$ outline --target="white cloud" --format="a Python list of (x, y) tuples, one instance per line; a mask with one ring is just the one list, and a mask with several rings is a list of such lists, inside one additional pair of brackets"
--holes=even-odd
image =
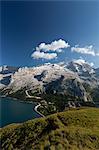
[(74, 45), (76, 46), (71, 48), (72, 53), (74, 51), (78, 53), (87, 54), (95, 56), (96, 54), (94, 50), (92, 45), (83, 47), (79, 47), (79, 45)]
[(62, 51), (63, 48), (67, 48), (71, 46), (68, 44), (68, 43), (61, 39), (58, 40), (56, 42), (56, 40), (49, 44), (43, 43), (42, 43), (37, 47), (36, 47), (34, 52), (32, 53), (31, 57), (33, 57), (35, 59), (50, 59), (48, 60), (52, 59), (57, 58), (57, 53), (63, 52)]
[(58, 52), (62, 52), (63, 47), (64, 48), (67, 48), (71, 46), (68, 44), (68, 43), (61, 39), (57, 40), (56, 42), (56, 40), (49, 44), (43, 43), (41, 43), (37, 48), (36, 46), (36, 51), (41, 51), (41, 50), (45, 52), (52, 51), (56, 52), (54, 51)]
[(31, 56), (35, 59), (46, 59), (50, 60), (56, 58), (57, 58), (57, 54), (55, 53), (48, 53), (37, 51), (35, 51)]

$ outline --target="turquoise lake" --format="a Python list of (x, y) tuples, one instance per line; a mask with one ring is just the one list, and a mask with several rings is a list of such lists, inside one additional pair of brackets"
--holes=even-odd
[(36, 111), (35, 113), (34, 106), (35, 108), (35, 103), (26, 103), (21, 101), (15, 100), (14, 100), (11, 98), (1, 98), (0, 96), (0, 127), (2, 127), (9, 124), (14, 123), (19, 123), (32, 119), (41, 117)]

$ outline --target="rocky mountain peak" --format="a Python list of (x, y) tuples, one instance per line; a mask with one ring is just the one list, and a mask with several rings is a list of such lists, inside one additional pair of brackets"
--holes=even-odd
[(88, 87), (93, 88), (97, 88), (99, 84), (99, 69), (95, 69), (88, 63), (84, 61), (78, 60), (77, 60), (69, 62), (66, 66), (66, 64), (62, 63), (55, 64), (47, 63), (43, 65), (35, 67), (25, 67), (19, 68), (7, 66), (4, 66), (0, 67), (0, 90), (7, 91), (9, 91), (10, 92), (5, 94), (14, 93), (23, 89), (31, 90), (35, 92), (39, 90), (42, 94), (43, 92), (50, 93), (48, 92), (71, 96), (74, 97), (83, 97), (81, 98), (85, 101), (92, 99), (87, 97), (87, 95), (88, 95), (85, 88)]
[(66, 67), (72, 71), (77, 73), (82, 76), (89, 76), (95, 73), (95, 70), (92, 66), (92, 64), (90, 64), (87, 62), (81, 59), (77, 59), (79, 60), (75, 60), (68, 63)]

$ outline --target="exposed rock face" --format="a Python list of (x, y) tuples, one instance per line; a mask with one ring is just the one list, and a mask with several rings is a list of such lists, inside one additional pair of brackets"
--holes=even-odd
[(86, 62), (81, 62), (77, 60), (73, 61), (70, 61), (72, 62), (68, 63), (66, 67), (72, 71), (75, 72), (77, 72), (77, 74), (81, 75), (79, 76), (90, 77), (95, 74), (95, 70), (94, 67), (93, 69), (91, 65)]
[(9, 85), (11, 81), (12, 75), (13, 74), (17, 71), (18, 71), (18, 67), (14, 67), (8, 66), (4, 65), (6, 66), (1, 66), (0, 69), (0, 89), (1, 89)]
[(9, 95), (9, 94), (14, 93), (20, 90), (24, 89), (31, 90), (35, 92), (39, 91), (39, 93), (51, 93), (55, 94), (55, 93), (69, 96), (80, 99), (86, 101), (91, 101), (92, 99), (90, 95), (90, 90), (88, 92), (87, 88), (91, 89), (92, 90), (98, 87), (99, 85), (99, 69), (95, 69), (90, 66), (91, 65), (87, 63), (74, 61), (75, 62), (71, 62), (66, 65), (56, 64), (45, 64), (41, 66), (28, 68), (27, 67), (21, 68), (10, 67), (4, 66), (5, 67), (0, 67), (0, 87), (1, 91)]
[(81, 99), (81, 97), (84, 101), (88, 101), (89, 99), (88, 100), (86, 92), (82, 84), (78, 78), (68, 78), (68, 79), (63, 76), (60, 77), (60, 78), (45, 85), (46, 93), (58, 93), (64, 95), (69, 95), (67, 96), (71, 95), (73, 97), (77, 97)]
[(98, 68), (96, 69), (95, 70), (95, 75), (99, 80), (99, 68)]

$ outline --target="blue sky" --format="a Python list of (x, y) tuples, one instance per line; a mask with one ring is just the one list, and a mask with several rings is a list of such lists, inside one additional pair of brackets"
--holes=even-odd
[[(54, 63), (64, 61), (70, 61), (74, 59), (79, 59), (80, 57), (91, 63), (92, 61), (95, 65), (95, 67), (99, 67), (99, 0), (93, 1), (82, 1), (77, 1), (53, 1), (42, 1), (37, 2), (31, 1), (2, 1), (1, 4), (1, 57), (0, 66), (5, 64), (13, 66), (30, 66), (39, 65), (46, 62), (50, 62)], [(56, 44), (53, 49), (53, 43), (51, 43), (56, 41)], [(40, 48), (41, 43), (43, 43), (44, 48)], [(62, 51), (58, 53), (58, 47)], [(59, 44), (60, 39), (63, 43)], [(53, 56), (49, 57), (50, 53)], [(69, 46), (65, 47), (67, 43)], [(35, 48), (38, 47), (38, 51), (37, 48)], [(57, 54), (57, 59), (56, 57)]]

